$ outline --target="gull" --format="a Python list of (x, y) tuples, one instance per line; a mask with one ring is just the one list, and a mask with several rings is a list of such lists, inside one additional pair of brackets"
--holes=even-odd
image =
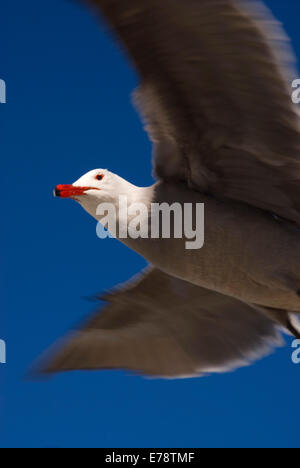
[(61, 340), (41, 360), (38, 372), (51, 373), (76, 370), (124, 369), (146, 376), (169, 378), (193, 377), (232, 370), (247, 365), (269, 353), (283, 342), (280, 329), (300, 338), (297, 316), (300, 312), (300, 132), (298, 108), (292, 103), (290, 81), (293, 71), (293, 56), (282, 28), (260, 2), (239, 0), (91, 0), (86, 2), (95, 12), (103, 15), (139, 74), (140, 84), (133, 97), (153, 145), (153, 161), (156, 183), (150, 187), (137, 187), (107, 170), (99, 169), (88, 172), (73, 184), (56, 186), (55, 193), (57, 197), (74, 199), (98, 221), (103, 221), (96, 208), (104, 202), (117, 206), (119, 196), (126, 196), (130, 203), (142, 203), (149, 207), (151, 203), (202, 203), (205, 207), (205, 241), (202, 249), (186, 250), (184, 237), (119, 239), (149, 262), (149, 266), (142, 274), (103, 297), (106, 305), (83, 325)]

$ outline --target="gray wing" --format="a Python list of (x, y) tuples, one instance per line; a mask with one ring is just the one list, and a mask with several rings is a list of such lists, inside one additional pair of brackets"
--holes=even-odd
[(230, 199), (241, 201), (278, 214), (300, 224), (300, 165), (299, 158), (300, 142), (298, 109), (292, 102), (290, 77), (292, 58), (287, 41), (281, 29), (259, 2), (242, 0), (85, 0), (101, 10), (129, 53), (141, 79), (141, 85), (135, 100), (142, 113), (151, 138), (155, 142), (154, 162), (157, 175), (162, 179), (174, 178), (184, 180), (195, 189)]
[(72, 333), (60, 342), (43, 358), (38, 366), (38, 373), (52, 373), (73, 370), (125, 369), (146, 375), (172, 378), (204, 375), (213, 372), (224, 372), (247, 364), (271, 351), (272, 347), (281, 343), (275, 323), (257, 309), (232, 298), (215, 293), (174, 278), (156, 269), (151, 269), (145, 275), (106, 297), (108, 305), (83, 328)]

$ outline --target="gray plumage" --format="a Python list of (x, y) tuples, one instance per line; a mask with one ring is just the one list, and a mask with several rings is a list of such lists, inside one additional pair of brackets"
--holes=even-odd
[[(299, 337), (297, 325), (292, 324), (292, 313), (300, 313), (300, 260), (299, 233), (296, 227), (300, 225), (300, 127), (297, 107), (292, 103), (290, 81), (294, 59), (287, 40), (279, 25), (259, 2), (239, 0), (87, 0), (95, 9), (101, 11), (119, 38), (140, 76), (141, 84), (133, 97), (154, 146), (154, 169), (159, 181), (151, 190), (152, 201), (204, 202), (206, 206), (206, 243), (200, 252), (185, 252), (182, 241), (176, 239), (144, 242), (126, 241), (127, 245), (141, 254), (153, 265), (143, 276), (105, 298), (109, 304), (86, 325), (66, 338), (42, 362), (38, 370), (48, 373), (77, 369), (123, 368), (151, 376), (178, 377), (201, 375), (228, 370), (244, 365), (264, 355), (281, 342), (278, 332), (279, 325)], [(82, 205), (93, 215), (93, 208)], [(273, 213), (284, 219), (275, 221)]]
[(300, 129), (297, 107), (292, 103), (289, 79), (291, 75), (293, 56), (285, 35), (281, 28), (260, 3), (255, 1), (223, 0), (91, 0), (103, 13), (121, 39), (141, 77), (142, 84), (135, 99), (144, 117), (147, 128), (154, 143), (154, 162), (156, 174), (163, 179), (176, 178), (186, 181), (190, 186), (200, 191), (244, 202), (281, 215), (300, 224)]
[(251, 306), (234, 299), (174, 278), (156, 269), (152, 269), (136, 281), (103, 298), (110, 303), (85, 326), (60, 342), (50, 354), (51, 360), (43, 359), (43, 372), (49, 373), (58, 371), (124, 368), (148, 375), (167, 378), (200, 376), (213, 372), (224, 372), (247, 364), (269, 353), (272, 348), (282, 343), (275, 324), (266, 317), (258, 307)]

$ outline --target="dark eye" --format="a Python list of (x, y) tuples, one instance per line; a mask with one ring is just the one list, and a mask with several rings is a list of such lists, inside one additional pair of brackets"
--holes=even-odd
[(100, 174), (96, 176), (96, 180), (101, 181), (104, 177), (104, 175)]

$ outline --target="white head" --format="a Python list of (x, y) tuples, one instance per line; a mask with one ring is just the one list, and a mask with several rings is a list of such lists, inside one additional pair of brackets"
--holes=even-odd
[(120, 195), (125, 195), (129, 197), (133, 192), (136, 187), (131, 184), (117, 175), (107, 170), (101, 169), (97, 169), (89, 172), (84, 175), (71, 185), (58, 185), (53, 192), (56, 197), (67, 198), (73, 199), (80, 203), (83, 208), (93, 216), (95, 217), (97, 208), (100, 203), (110, 203), (117, 204)]

